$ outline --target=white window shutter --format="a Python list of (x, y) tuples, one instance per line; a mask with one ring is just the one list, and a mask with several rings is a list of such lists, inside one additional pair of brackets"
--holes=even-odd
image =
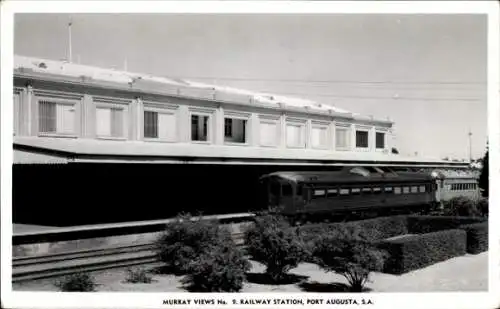
[(176, 118), (175, 114), (166, 114), (160, 113), (158, 116), (159, 134), (159, 138), (162, 139), (170, 141), (174, 141), (176, 137)]
[(260, 125), (260, 144), (266, 146), (272, 146), (276, 145), (277, 129), (277, 123), (261, 122)]
[(96, 111), (96, 118), (97, 132), (96, 132), (98, 136), (110, 136), (111, 134), (111, 110), (108, 108), (97, 108)]
[(57, 116), (57, 132), (65, 134), (72, 134), (74, 133), (75, 123), (74, 106), (70, 105), (61, 104), (57, 104), (56, 110)]

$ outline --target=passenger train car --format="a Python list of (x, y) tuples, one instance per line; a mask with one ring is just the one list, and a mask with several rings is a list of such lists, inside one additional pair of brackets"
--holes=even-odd
[(436, 195), (437, 185), (434, 177), (428, 173), (410, 172), (395, 172), (386, 168), (356, 166), (358, 167), (345, 167), (339, 171), (323, 172), (278, 172), (265, 175), (261, 178), (264, 198), (263, 202), (271, 208), (277, 209), (282, 214), (290, 216), (340, 214), (359, 212), (387, 212), (397, 210), (429, 210), (437, 206)]
[(461, 170), (430, 169), (396, 170), (386, 167), (344, 167), (338, 171), (320, 172), (314, 171), (276, 172), (261, 177), (263, 196), (262, 202), (268, 207), (276, 209), (282, 214), (292, 216), (338, 214), (372, 212), (383, 213), (398, 211), (427, 211), (443, 207), (443, 203), (455, 197), (463, 196), (476, 200), (480, 198), (478, 183), (478, 174), (470, 171)]

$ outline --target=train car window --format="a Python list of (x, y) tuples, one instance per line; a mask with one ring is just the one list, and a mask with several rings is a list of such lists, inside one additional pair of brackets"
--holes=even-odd
[(404, 188), (403, 186), (403, 193), (407, 194), (408, 193), (410, 192), (410, 187), (405, 186)]
[(380, 172), (375, 168), (371, 166), (369, 166), (365, 167), (365, 168), (372, 173), (375, 173), (376, 174)]
[(367, 189), (366, 187), (362, 189), (363, 194), (370, 194), (372, 192), (371, 188), (368, 187)]
[(419, 189), (420, 193), (422, 193), (426, 192), (426, 186), (425, 185), (421, 185), (420, 187), (419, 185)]
[(359, 195), (361, 191), (361, 189), (359, 188), (352, 188), (351, 190), (351, 194), (355, 195)]
[(314, 190), (314, 197), (325, 196), (325, 190), (323, 189), (319, 189)]
[(343, 188), (344, 189), (340, 189), (340, 195), (349, 195), (349, 189)]
[(328, 196), (337, 196), (338, 193), (338, 189), (328, 189), (327, 192)]
[(401, 187), (394, 187), (394, 194), (401, 194)]
[(382, 191), (380, 187), (373, 187), (373, 193), (376, 194), (380, 194)]
[(412, 186), (411, 189), (411, 193), (418, 193), (418, 187), (416, 186)]
[(393, 192), (393, 187), (386, 187), (385, 186), (384, 191), (389, 193), (392, 192)]

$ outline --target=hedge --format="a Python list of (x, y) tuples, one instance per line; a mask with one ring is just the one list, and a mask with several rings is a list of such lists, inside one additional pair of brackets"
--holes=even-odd
[(444, 216), (416, 216), (412, 215), (407, 217), (407, 224), (408, 232), (412, 233), (421, 234), (452, 229), (456, 229), (463, 225), (484, 222), (485, 220), (484, 218), (476, 217), (466, 217)]
[(467, 234), (464, 230), (455, 229), (443, 231), (433, 232), (425, 234), (413, 235), (406, 237), (396, 239), (379, 241), (378, 246), (389, 253), (389, 258), (385, 261), (384, 268), (384, 272), (392, 274), (401, 274), (437, 263), (453, 257), (464, 255), (466, 251)]
[(305, 241), (309, 241), (318, 235), (328, 233), (332, 231), (338, 230), (346, 228), (350, 230), (357, 230), (361, 231), (361, 237), (368, 241), (378, 241), (378, 240), (392, 237), (408, 233), (407, 224), (407, 216), (401, 215), (403, 216), (398, 216), (382, 217), (371, 219), (347, 222), (345, 223), (326, 223), (314, 224), (300, 227), (300, 231), (303, 236)]
[(467, 236), (467, 253), (473, 254), (477, 254), (488, 250), (488, 222), (481, 222), (483, 223), (470, 224), (459, 227), (466, 232)]

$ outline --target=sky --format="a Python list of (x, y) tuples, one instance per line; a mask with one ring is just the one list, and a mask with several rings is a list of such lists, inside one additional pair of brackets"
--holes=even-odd
[(127, 69), (133, 72), (190, 79), (196, 81), (310, 99), (361, 114), (394, 121), (395, 145), (401, 154), (443, 158), (469, 159), (469, 129), (472, 133), (472, 157), (477, 158), (483, 157), (487, 143), (487, 19), (485, 15), (462, 14), (458, 15), (375, 14), (121, 14), (16, 14), (14, 21), (14, 53), (20, 55), (60, 60), (68, 58), (68, 21), (72, 20), (72, 53), (74, 62), (108, 68)]

